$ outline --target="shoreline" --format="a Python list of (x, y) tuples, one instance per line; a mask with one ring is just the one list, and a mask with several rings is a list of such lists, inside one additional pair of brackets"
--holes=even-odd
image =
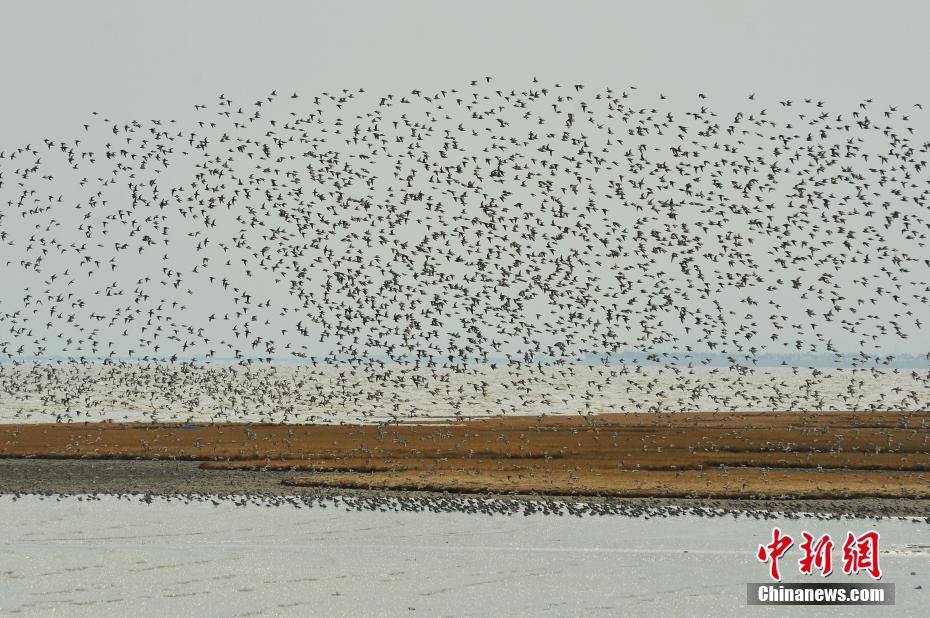
[(478, 512), (501, 515), (545, 514), (583, 516), (671, 517), (693, 514), (704, 516), (732, 516), (765, 519), (781, 514), (789, 516), (813, 514), (822, 519), (869, 518), (898, 518), (920, 523), (930, 523), (930, 499), (851, 498), (847, 499), (784, 499), (629, 497), (476, 493), (288, 486), (280, 483), (280, 474), (246, 470), (206, 471), (193, 461), (21, 459), (0, 459), (0, 500), (17, 500), (23, 496), (36, 495), (50, 499), (66, 496), (113, 496), (146, 502), (157, 500), (215, 500), (215, 505), (227, 500), (238, 505), (309, 507), (341, 506), (350, 510), (457, 512)]

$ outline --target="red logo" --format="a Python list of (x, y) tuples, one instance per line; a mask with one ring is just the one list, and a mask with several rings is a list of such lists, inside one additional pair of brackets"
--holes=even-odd
[[(842, 547), (843, 573), (850, 576), (864, 570), (874, 579), (880, 579), (882, 574), (879, 564), (879, 545), (880, 537), (878, 531), (870, 530), (857, 537), (849, 531)], [(829, 533), (816, 538), (807, 531), (803, 531), (799, 548), (803, 554), (798, 561), (799, 570), (801, 574), (812, 575), (815, 569), (824, 577), (829, 576), (833, 570), (833, 550), (835, 545)], [(794, 539), (789, 535), (782, 532), (780, 528), (776, 527), (772, 529), (772, 542), (758, 546), (756, 556), (759, 561), (769, 564), (770, 576), (774, 581), (782, 581), (778, 562), (794, 544)]]
[(781, 580), (778, 563), (778, 561), (791, 546), (794, 542), (791, 536), (782, 535), (780, 528), (776, 527), (773, 530), (773, 541), (767, 545), (759, 545), (757, 552), (757, 557), (761, 562), (770, 562), (770, 575), (773, 580), (777, 581)]
[(873, 530), (865, 533), (858, 537), (854, 536), (852, 532), (848, 532), (843, 548), (843, 573), (848, 574), (854, 574), (862, 570), (867, 571), (873, 579), (880, 579), (882, 574), (879, 564), (879, 533)]
[(834, 544), (829, 534), (825, 534), (818, 539), (815, 544), (813, 535), (806, 531), (801, 533), (804, 540), (799, 547), (805, 554), (798, 560), (800, 572), (808, 575), (812, 574), (815, 567), (824, 578), (832, 572), (832, 552)]

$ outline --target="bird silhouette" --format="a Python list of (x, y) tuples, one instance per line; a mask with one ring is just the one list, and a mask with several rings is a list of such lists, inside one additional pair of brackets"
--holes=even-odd
[(327, 421), (354, 419), (388, 422), (407, 417), (708, 410), (926, 409), (930, 403), (924, 326), (930, 317), (927, 248), (928, 142), (915, 118), (922, 106), (878, 104), (870, 98), (843, 109), (812, 98), (762, 100), (753, 92), (728, 113), (717, 112), (705, 92), (687, 102), (629, 87), (595, 89), (581, 83), (506, 85), (486, 76), (457, 87), (379, 93), (347, 88), (305, 96), (269, 93), (248, 104), (223, 95), (196, 105), (187, 119), (117, 119), (94, 113), (70, 136), (37, 140), (0, 151), (0, 266), (5, 287), (0, 304), (0, 407), (10, 419), (74, 421), (91, 419)]

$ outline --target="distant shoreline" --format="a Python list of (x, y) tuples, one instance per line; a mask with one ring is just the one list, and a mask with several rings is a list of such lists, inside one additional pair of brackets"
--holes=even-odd
[[(552, 357), (541, 355), (526, 362), (492, 354), (482, 360), (466, 360), (451, 366), (440, 364), (431, 365), (438, 370), (461, 370), (486, 368), (492, 366), (514, 369), (537, 367), (537, 362), (550, 369), (565, 366), (589, 366), (663, 368), (684, 368), (689, 367), (760, 369), (787, 368), (831, 369), (930, 369), (930, 352), (864, 353), (858, 352), (818, 353), (759, 353), (754, 355), (743, 353), (657, 351), (647, 352), (587, 353), (577, 357)], [(78, 357), (62, 355), (26, 356), (0, 356), (0, 367), (23, 365), (72, 365), (76, 367), (117, 367), (140, 366), (178, 367), (186, 365), (217, 367), (328, 367), (353, 367), (380, 366), (399, 369), (424, 368), (431, 366), (418, 357), (394, 358), (386, 356), (368, 356), (363, 359), (322, 353), (315, 355), (272, 357), (228, 357), (180, 356), (171, 361), (165, 357), (147, 356), (140, 358), (113, 356)]]

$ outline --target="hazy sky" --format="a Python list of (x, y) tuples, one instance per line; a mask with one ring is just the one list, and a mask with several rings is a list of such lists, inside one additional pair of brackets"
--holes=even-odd
[(637, 85), (642, 89), (674, 93), (704, 92), (717, 100), (756, 91), (760, 97), (809, 96), (839, 102), (880, 94), (896, 101), (927, 101), (930, 83), (924, 78), (930, 57), (925, 26), (930, 22), (930, 2), (838, 1), (571, 2), (531, 1), (413, 2), (201, 2), (179, 1), (147, 2), (30, 2), (4, 2), (0, 30), (0, 81), (3, 93), (0, 132), (6, 144), (76, 129), (90, 110), (130, 117), (182, 117), (197, 98), (213, 100), (219, 91), (248, 99), (277, 87), (305, 92), (346, 86), (398, 91), (456, 85), (480, 75), (492, 75), (501, 82), (523, 83), (534, 74), (545, 80), (574, 80), (596, 85)]

